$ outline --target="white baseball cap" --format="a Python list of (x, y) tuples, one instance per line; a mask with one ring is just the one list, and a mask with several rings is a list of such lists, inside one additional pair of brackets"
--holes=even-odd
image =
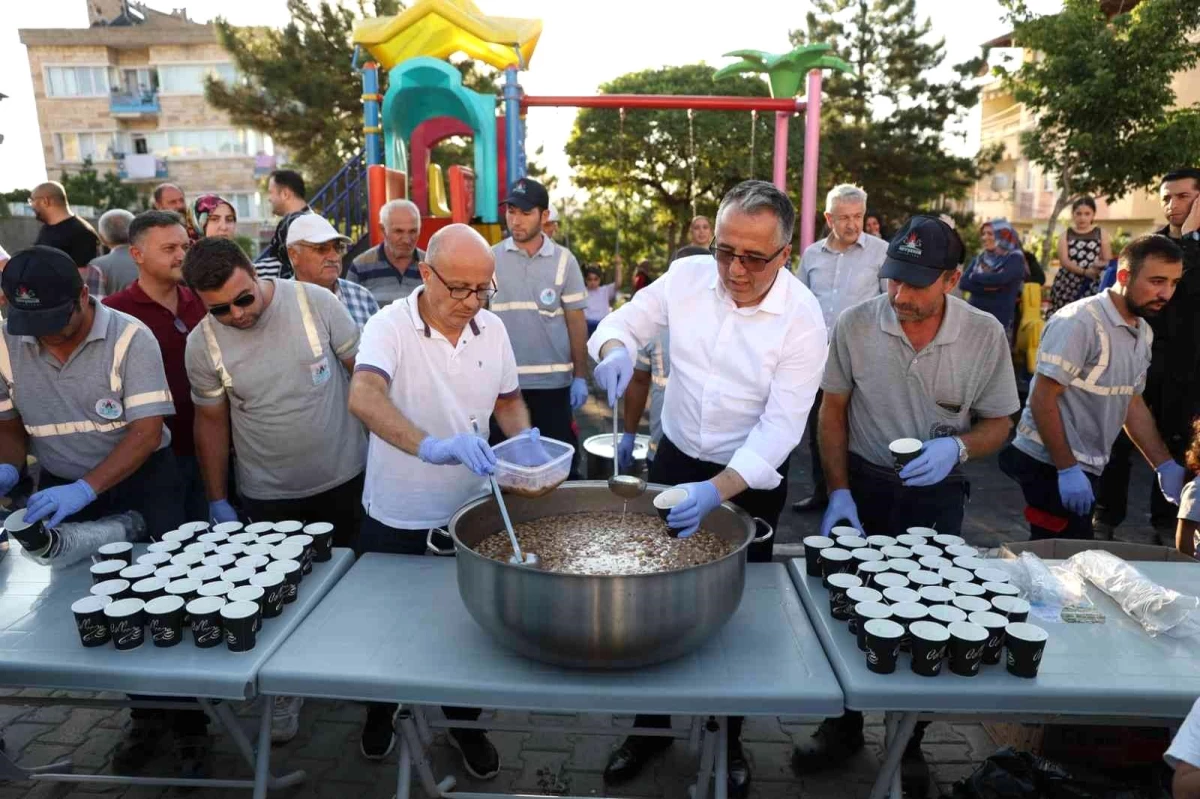
[(349, 242), (349, 238), (340, 234), (330, 223), (326, 218), (314, 213), (308, 213), (297, 216), (291, 223), (288, 229), (287, 247), (302, 242), (314, 244), (321, 244), (332, 240), (339, 239)]

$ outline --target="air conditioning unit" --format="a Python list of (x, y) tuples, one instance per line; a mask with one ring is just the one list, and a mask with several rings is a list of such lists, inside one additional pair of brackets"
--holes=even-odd
[(1004, 192), (1010, 190), (1012, 185), (1012, 178), (1009, 174), (1003, 173), (993, 174), (991, 181), (991, 189), (996, 192)]

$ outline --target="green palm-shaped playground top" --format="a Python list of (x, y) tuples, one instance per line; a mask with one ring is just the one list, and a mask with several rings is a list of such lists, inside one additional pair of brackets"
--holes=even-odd
[(717, 80), (741, 73), (765, 74), (767, 78), (773, 98), (797, 97), (808, 71), (815, 69), (831, 69), (853, 75), (853, 69), (847, 62), (831, 54), (832, 46), (824, 42), (796, 47), (787, 53), (773, 54), (756, 50), (739, 50), (726, 53), (724, 57), (737, 57), (743, 59), (720, 70), (713, 77)]

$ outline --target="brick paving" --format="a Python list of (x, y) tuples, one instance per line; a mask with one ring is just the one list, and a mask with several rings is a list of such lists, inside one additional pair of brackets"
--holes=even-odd
[[(437, 775), (455, 774), (460, 789), (554, 795), (606, 796), (601, 774), (607, 757), (631, 717), (556, 715), (503, 712), (484, 716), (501, 722), (612, 725), (612, 735), (495, 732), (492, 737), (502, 756), (502, 770), (495, 780), (481, 784), (464, 776), (456, 754), (438, 733), (432, 755)], [(302, 711), (300, 733), (291, 743), (273, 749), (272, 764), (276, 774), (302, 767), (309, 777), (304, 784), (271, 795), (285, 799), (386, 799), (395, 792), (396, 753), (380, 764), (364, 761), (358, 751), (358, 732), (365, 710), (351, 702), (307, 701)], [(747, 719), (743, 737), (755, 771), (751, 795), (760, 799), (854, 799), (867, 796), (882, 757), (882, 716), (867, 716), (867, 748), (845, 767), (825, 774), (796, 778), (789, 763), (792, 744), (808, 737), (814, 728), (809, 720), (769, 717)], [(128, 722), (128, 711), (0, 705), (0, 724), (9, 754), (23, 765), (43, 765), (69, 756), (78, 772), (107, 772), (108, 760)], [(964, 534), (969, 543), (986, 548), (1026, 537), (1020, 492), (990, 460), (967, 465), (973, 488)], [(979, 724), (935, 723), (928, 729), (923, 746), (939, 790), (945, 791), (997, 748)], [(165, 797), (216, 799), (249, 794), (228, 790), (189, 790), (138, 787), (0, 782), (0, 799), (159, 799)], [(616, 796), (685, 798), (697, 764), (679, 741), (636, 780), (613, 792)], [(1142, 464), (1135, 471), (1130, 493), (1130, 518), (1142, 524), (1127, 524), (1117, 532), (1121, 539), (1149, 543), (1153, 534), (1148, 524), (1147, 491), (1152, 472)], [(796, 546), (803, 536), (816, 532), (820, 514), (797, 515), (787, 509), (782, 517), (778, 537), (779, 544)], [(250, 773), (226, 735), (214, 739), (213, 773), (250, 778)], [(801, 446), (792, 458), (788, 503), (809, 493), (807, 447)], [(592, 399), (580, 415), (584, 433), (603, 430), (608, 411)], [(250, 730), (254, 730), (256, 706), (238, 709)], [(47, 696), (51, 692), (6, 690), (1, 695)], [(148, 773), (169, 774), (169, 760), (156, 763)], [(412, 795), (424, 796), (417, 786)]]

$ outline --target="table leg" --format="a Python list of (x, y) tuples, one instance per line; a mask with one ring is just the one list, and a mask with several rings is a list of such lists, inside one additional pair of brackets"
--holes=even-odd
[(443, 779), (440, 783), (436, 781), (425, 747), (421, 743), (420, 736), (411, 709), (402, 707), (396, 716), (403, 738), (407, 741), (410, 751), (412, 762), (427, 797), (439, 797), (454, 788), (455, 779), (449, 776)]
[(904, 751), (914, 731), (918, 716), (916, 711), (900, 713), (889, 713), (885, 715), (885, 726), (888, 730), (884, 761), (871, 790), (870, 799), (884, 799), (890, 795), (895, 799), (899, 799), (901, 795), (899, 786), (900, 762)]
[(401, 732), (397, 727), (396, 732), (399, 738), (400, 749), (398, 759), (398, 775), (396, 799), (409, 799), (411, 790), (412, 770), (412, 754), (408, 742)]
[(715, 758), (716, 764), (714, 779), (714, 799), (728, 799), (728, 751), (727, 742), (728, 730), (726, 717), (721, 716), (716, 718), (719, 729), (717, 737)]
[(262, 703), (263, 707), (258, 730), (257, 745), (253, 799), (266, 799), (268, 782), (270, 776), (270, 765), (272, 706), (271, 697), (262, 697)]
[(707, 799), (710, 785), (713, 775), (716, 746), (719, 728), (715, 720), (711, 718), (706, 722), (702, 737), (701, 750), (697, 780), (691, 791), (691, 799)]
[(433, 741), (433, 735), (430, 728), (426, 714), (426, 708), (422, 706), (413, 706), (413, 712), (421, 742), (426, 747), (432, 746)]
[(688, 741), (688, 754), (694, 756), (698, 754), (700, 750), (701, 736), (704, 724), (702, 716), (693, 716), (691, 720), (691, 724)]

